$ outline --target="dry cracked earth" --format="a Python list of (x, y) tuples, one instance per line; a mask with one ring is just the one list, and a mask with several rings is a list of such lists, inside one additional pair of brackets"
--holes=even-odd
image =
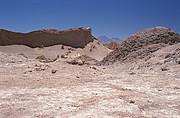
[(180, 118), (180, 112), (180, 65), (174, 65), (169, 67), (168, 70), (162, 71), (161, 69), (157, 70), (143, 69), (133, 69), (133, 64), (105, 66), (85, 65), (80, 66), (68, 64), (60, 60), (49, 63), (42, 63), (36, 60), (27, 58), (22, 54), (1, 53), (0, 60), (0, 118)]

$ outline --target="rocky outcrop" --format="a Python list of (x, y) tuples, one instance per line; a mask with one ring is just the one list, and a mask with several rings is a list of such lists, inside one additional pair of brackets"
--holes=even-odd
[(107, 55), (100, 63), (100, 64), (104, 65), (108, 65), (117, 62), (124, 62), (128, 60), (135, 61), (140, 58), (141, 59), (153, 52), (154, 52), (164, 47), (171, 45), (176, 44), (180, 42), (180, 35), (174, 31), (170, 29), (162, 27), (156, 27), (154, 28), (146, 29), (135, 34), (131, 36), (120, 44), (120, 46), (115, 50)]
[(93, 39), (91, 33), (91, 28), (89, 28), (85, 29), (81, 27), (82, 28), (77, 28), (65, 30), (55, 30), (51, 29), (47, 30), (40, 30), (27, 33), (21, 33), (13, 32), (2, 29), (0, 29), (0, 46), (13, 45), (13, 44), (26, 45), (33, 48), (38, 47), (45, 47), (60, 44), (66, 45), (74, 47), (78, 47), (82, 48), (85, 47), (86, 44), (93, 41)]
[(70, 52), (67, 52), (61, 55), (61, 61), (64, 61), (68, 63), (69, 64), (76, 65), (80, 65), (89, 64), (87, 65), (92, 64), (96, 64), (97, 62), (97, 60), (93, 58), (88, 56), (89, 55), (83, 55), (79, 53), (72, 51), (68, 51)]

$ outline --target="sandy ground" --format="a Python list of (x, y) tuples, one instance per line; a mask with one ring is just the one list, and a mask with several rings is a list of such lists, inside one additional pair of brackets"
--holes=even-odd
[[(94, 42), (90, 42), (90, 43), (86, 45), (86, 47), (82, 49), (83, 48), (73, 48), (69, 46), (65, 46), (59, 44), (60, 45), (49, 46), (51, 47), (37, 48), (32, 48), (22, 45), (14, 45), (0, 46), (0, 52), (8, 53), (12, 53), (24, 54), (27, 58), (32, 59), (34, 59), (39, 56), (43, 55), (48, 58), (50, 59), (54, 59), (59, 55), (69, 52), (69, 51), (73, 53), (75, 52), (80, 54), (82, 55), (86, 55), (91, 57), (94, 58), (99, 61), (103, 59), (108, 53), (113, 51), (107, 48), (101, 43), (97, 40), (94, 40)], [(62, 50), (62, 46), (65, 48), (63, 49)]]
[(60, 60), (52, 63), (41, 63), (36, 60), (26, 58), (22, 55), (1, 53), (0, 60), (0, 118), (180, 118), (180, 112), (180, 65), (170, 66), (168, 71), (143, 69), (143, 70), (132, 69), (133, 65), (99, 66), (85, 65), (81, 66), (68, 64)]

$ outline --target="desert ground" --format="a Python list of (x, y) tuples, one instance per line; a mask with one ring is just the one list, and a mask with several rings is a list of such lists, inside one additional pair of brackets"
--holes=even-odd
[(88, 43), (84, 48), (76, 48), (59, 44), (47, 47), (39, 47), (33, 48), (23, 45), (0, 45), (0, 118), (180, 118), (180, 39), (178, 34), (168, 28), (157, 27), (140, 32), (132, 36), (120, 44), (114, 51), (107, 48), (95, 38), (93, 42)]
[[(0, 80), (0, 117), (3, 118), (69, 118), (73, 117), (80, 118), (134, 118), (152, 118), (150, 117), (159, 118), (176, 118), (180, 117), (180, 75), (180, 65), (175, 65), (169, 66), (167, 71), (162, 71), (160, 66), (151, 68), (147, 67), (136, 69), (137, 64), (117, 64), (109, 66), (83, 65), (74, 65), (66, 63), (62, 58), (54, 62), (46, 63), (40, 62), (35, 59), (30, 59), (21, 53), (11, 52), (5, 54), (5, 47), (3, 47), (4, 51), (0, 53), (0, 71), (1, 75)], [(14, 46), (9, 46), (7, 51), (10, 51), (9, 48)], [(21, 50), (26, 52), (29, 50)]]

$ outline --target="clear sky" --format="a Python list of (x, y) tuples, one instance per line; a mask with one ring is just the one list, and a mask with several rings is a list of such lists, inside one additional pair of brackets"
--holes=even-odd
[(110, 37), (116, 37), (124, 39), (133, 34), (144, 29), (153, 27), (158, 26), (162, 26), (170, 28), (174, 30), (180, 34), (180, 0), (0, 0), (0, 28), (18, 32), (29, 32), (34, 30), (45, 29), (55, 29), (62, 30), (71, 28), (82, 27), (92, 27), (93, 35), (97, 37), (103, 35)]

